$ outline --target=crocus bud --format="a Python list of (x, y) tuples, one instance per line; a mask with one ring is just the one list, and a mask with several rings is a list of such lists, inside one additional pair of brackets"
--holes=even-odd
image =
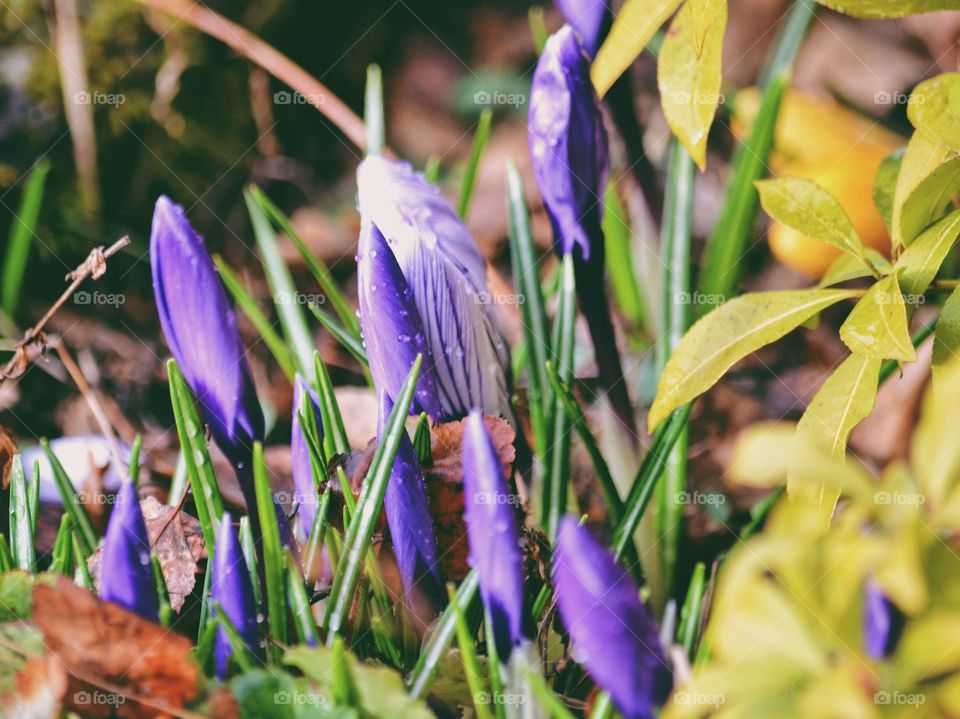
[(652, 719), (655, 705), (668, 694), (671, 673), (660, 644), (656, 624), (640, 600), (638, 591), (627, 571), (616, 562), (611, 554), (570, 516), (562, 518), (555, 550), (553, 573), (555, 594), (561, 618), (572, 640), (574, 657), (609, 694), (625, 719)]
[[(442, 600), (443, 579), (437, 554), (437, 541), (424, 481), (413, 445), (406, 433), (402, 431), (399, 447), (393, 463), (384, 501), (386, 515), (401, 582), (408, 605), (419, 611), (422, 598), (434, 606)], [(393, 405), (390, 396), (380, 394), (380, 418), (378, 434), (382, 433)]]
[(871, 658), (879, 661), (891, 655), (898, 641), (904, 625), (904, 616), (900, 611), (889, 599), (877, 583), (871, 580), (867, 582), (864, 592), (863, 641), (865, 653)]
[(152, 622), (159, 622), (159, 607), (154, 584), (150, 556), (150, 542), (134, 485), (128, 481), (124, 481), (117, 495), (114, 509), (109, 520), (103, 544), (100, 571), (100, 598), (118, 604)]
[[(217, 534), (210, 588), (211, 601), (218, 603), (226, 616), (237, 630), (246, 645), (255, 656), (262, 656), (259, 640), (257, 621), (257, 611), (250, 576), (238, 538), (233, 528), (230, 514), (224, 514)], [(223, 679), (226, 675), (228, 660), (232, 653), (232, 649), (226, 628), (220, 627), (216, 638), (214, 655), (217, 678)], [(211, 616), (215, 616), (215, 609)]]
[(423, 355), (423, 363), (415, 392), (413, 412), (424, 411), (436, 419), (443, 417), (431, 356), (420, 316), (409, 286), (393, 252), (378, 227), (373, 222), (363, 221), (357, 253), (358, 273), (358, 294), (361, 326), (371, 373), (377, 391), (393, 397), (397, 396), (418, 354)]
[(476, 244), (454, 209), (434, 186), (407, 164), (378, 156), (368, 156), (358, 168), (359, 209), (362, 219), (377, 226), (390, 246), (408, 285), (421, 319), (436, 378), (442, 415), (432, 417), (438, 420), (464, 417), (472, 407), (481, 407), (486, 414), (509, 417), (511, 412), (508, 392), (509, 351), (494, 314), (485, 277), (485, 262)]
[(609, 6), (606, 0), (556, 0), (556, 4), (565, 20), (579, 35), (585, 49), (591, 56), (595, 55), (608, 31), (611, 24), (611, 15)]
[(302, 532), (309, 535), (317, 512), (318, 495), (312, 467), (310, 451), (300, 418), (302, 412), (312, 412), (318, 428), (322, 433), (322, 422), (318, 396), (307, 384), (304, 378), (298, 373), (295, 378), (292, 417), (291, 442), (291, 470), (294, 487), (299, 508), (298, 513)]
[(512, 651), (529, 633), (529, 622), (523, 595), (523, 561), (514, 502), (495, 448), (480, 411), (472, 411), (468, 417), (463, 437), (462, 452), (465, 516), (472, 565), (477, 572), (481, 597), (490, 622), (499, 657), (506, 663)]
[(548, 39), (534, 72), (531, 91), (528, 128), (530, 149), (536, 178), (554, 233), (554, 243), (561, 255), (573, 253), (576, 260), (602, 264), (603, 240), (601, 225), (603, 207), (602, 200), (608, 167), (608, 142), (600, 105), (590, 78), (590, 65), (583, 48), (568, 24)]

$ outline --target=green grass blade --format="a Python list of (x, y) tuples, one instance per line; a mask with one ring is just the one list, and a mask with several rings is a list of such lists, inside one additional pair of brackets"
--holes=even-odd
[(439, 156), (431, 155), (426, 162), (423, 171), (424, 177), (426, 181), (432, 184), (437, 184), (439, 178), (441, 167), (441, 161)]
[(40, 473), (39, 462), (35, 461), (32, 469), (31, 478), (28, 486), (27, 495), (28, 505), (31, 521), (31, 535), (35, 543), (36, 537), (40, 503), (39, 501), (40, 487)]
[[(489, 612), (485, 611), (483, 624), (487, 653), (488, 676), (490, 684), (492, 703), (498, 719), (507, 719), (505, 703), (499, 700), (504, 694), (504, 684), (503, 679), (504, 675), (496, 645), (493, 629), (493, 622)], [(455, 602), (451, 602), (451, 606), (455, 606), (455, 611), (458, 616), (464, 615)], [(459, 621), (458, 623), (458, 638), (459, 636)]]
[(174, 416), (183, 459), (196, 506), (197, 514), (208, 550), (216, 546), (216, 534), (212, 520), (223, 515), (223, 505), (206, 442), (203, 426), (196, 413), (190, 393), (175, 360), (171, 359), (167, 361), (168, 379)]
[[(749, 136), (744, 143), (738, 146), (733, 158), (731, 172), (732, 181), (728, 187), (720, 216), (709, 239), (699, 283), (701, 293), (729, 300), (736, 294), (742, 270), (741, 259), (753, 232), (759, 208), (759, 196), (753, 182), (765, 176), (782, 99), (790, 83), (793, 65), (800, 46), (815, 13), (814, 0), (796, 0), (785, 21), (769, 61), (762, 81), (763, 97)], [(712, 308), (711, 303), (696, 307), (698, 316)]]
[(537, 55), (541, 54), (543, 49), (550, 34), (546, 24), (545, 15), (543, 7), (535, 6), (528, 9), (528, 21), (530, 28), (535, 50)]
[[(545, 460), (546, 470), (544, 478), (543, 527), (549, 537), (555, 538), (559, 520), (567, 510), (568, 500), (570, 449), (571, 443), (569, 423), (561, 401), (557, 400), (552, 415), (552, 434)], [(554, 357), (558, 378), (565, 384), (571, 384), (573, 376), (574, 329), (576, 317), (576, 303), (573, 258), (568, 254), (563, 261), (563, 277), (560, 293), (560, 301), (554, 328)]]
[(168, 590), (159, 559), (156, 554), (151, 554), (151, 567), (153, 575), (155, 591), (158, 599), (160, 624), (165, 627), (169, 627), (173, 613), (170, 603)]
[[(665, 254), (663, 289), (663, 326), (666, 336), (658, 345), (658, 366), (661, 370), (691, 324), (691, 254), (694, 186), (694, 163), (686, 150), (676, 138), (670, 145), (668, 172), (664, 205), (661, 246)], [(688, 430), (685, 426), (669, 454), (664, 480), (659, 485), (658, 495), (657, 531), (663, 587), (662, 600), (672, 593), (675, 568), (683, 527), (683, 505), (679, 500), (686, 487), (688, 439)]]
[(345, 328), (356, 337), (360, 338), (360, 325), (354, 309), (350, 306), (338, 285), (332, 278), (327, 267), (307, 245), (294, 229), (289, 219), (258, 187), (252, 187), (249, 191), (251, 196), (259, 205), (277, 229), (292, 241), (297, 248), (308, 268)]
[(318, 353), (314, 352), (313, 360), (315, 377), (324, 432), (324, 446), (326, 457), (331, 458), (337, 454), (345, 454), (351, 450), (332, 384), (326, 366), (320, 358)]
[(361, 706), (361, 698), (350, 668), (347, 653), (342, 638), (336, 636), (331, 646), (332, 650), (331, 672), (332, 676), (331, 688), (335, 702), (338, 706), (355, 707)]
[(238, 277), (220, 255), (214, 255), (213, 259), (222, 281), (237, 306), (250, 321), (288, 379), (292, 382), (296, 371), (296, 364), (292, 354), (282, 338), (275, 330), (269, 318), (263, 313), (254, 297), (246, 290)]
[(140, 458), (142, 447), (142, 436), (138, 433), (135, 437), (131, 452), (128, 468), (128, 475), (134, 487), (139, 487), (140, 471)]
[(698, 562), (695, 567), (681, 612), (677, 637), (677, 641), (684, 649), (691, 660), (694, 656), (694, 650), (699, 631), (701, 616), (706, 588), (706, 565), (702, 562)]
[(632, 247), (632, 237), (626, 210), (618, 194), (616, 184), (611, 181), (607, 185), (602, 223), (606, 261), (612, 291), (619, 309), (631, 324), (636, 327), (644, 327), (646, 320), (646, 304), (634, 271)]
[(305, 567), (308, 577), (318, 577), (327, 527), (330, 503), (330, 490), (326, 488), (320, 497), (317, 511), (309, 535), (305, 555)]
[(257, 555), (250, 522), (248, 517), (244, 516), (239, 519), (238, 531), (239, 539), (245, 562), (245, 567), (250, 576), (250, 580), (253, 591), (256, 606), (262, 606), (262, 598), (260, 592), (260, 584), (257, 563)]
[(76, 558), (74, 579), (75, 583), (91, 591), (95, 591), (95, 585), (87, 565), (89, 554), (85, 552), (82, 546), (81, 541), (76, 531), (71, 531), (70, 535), (73, 555)]
[(65, 512), (70, 515), (76, 535), (79, 539), (85, 557), (93, 552), (98, 542), (97, 536), (90, 517), (83, 505), (80, 497), (46, 438), (41, 438), (41, 445), (50, 463), (56, 484), (62, 500)]
[[(254, 445), (253, 463), (255, 492), (262, 533), (263, 555), (264, 566), (260, 569), (265, 574), (267, 619), (270, 634), (273, 639), (285, 645), (288, 641), (286, 585), (284, 575), (285, 564), (276, 511), (266, 466), (263, 457), (263, 446), (257, 441)], [(279, 660), (279, 649), (272, 644), (277, 660)]]
[(433, 465), (432, 446), (432, 440), (429, 420), (426, 413), (422, 412), (419, 417), (413, 439), (413, 444), (416, 451), (419, 463), (421, 467), (429, 467)]
[(382, 434), (359, 498), (356, 511), (345, 536), (342, 556), (334, 578), (324, 624), (328, 632), (327, 643), (332, 642), (334, 636), (344, 628), (355, 591), (381, 509), (391, 472), (392, 464), (400, 443), (402, 434), (406, 431), (404, 424), (411, 405), (422, 362), (422, 356), (418, 356), (404, 383)]
[(288, 587), (288, 595), (290, 602), (290, 606), (294, 619), (294, 624), (299, 641), (314, 646), (319, 645), (319, 637), (316, 623), (313, 616), (308, 596), (298, 567), (289, 549), (286, 553)]
[(308, 374), (311, 366), (314, 344), (302, 306), (298, 301), (298, 294), (291, 277), (290, 272), (280, 253), (275, 232), (266, 213), (261, 206), (254, 198), (251, 191), (247, 190), (244, 194), (262, 264), (273, 296), (274, 302), (285, 336), (291, 347), (293, 356), (301, 373)]
[(310, 310), (326, 330), (367, 370), (369, 365), (365, 350), (360, 339), (348, 331), (317, 305), (310, 305)]
[(225, 630), (231, 649), (230, 661), (236, 662), (242, 672), (247, 672), (256, 668), (258, 662), (251, 652), (242, 636), (219, 602), (214, 602), (212, 608), (215, 613), (215, 619), (210, 623), (214, 622)]
[(23, 194), (11, 227), (7, 250), (4, 258), (2, 277), (0, 284), (2, 288), (2, 309), (9, 317), (14, 318), (17, 310), (31, 246), (34, 238), (47, 176), (50, 168), (48, 161), (44, 159), (36, 163), (25, 185)]
[(538, 699), (542, 708), (551, 719), (575, 719), (574, 715), (562, 702), (550, 688), (543, 677), (535, 671), (530, 671), (526, 673), (526, 678), (532, 692)]
[(533, 239), (522, 180), (517, 167), (512, 161), (508, 161), (506, 167), (507, 204), (510, 232), (510, 248), (515, 290), (524, 300), (520, 304), (524, 341), (528, 359), (529, 403), (536, 447), (541, 453), (546, 451), (549, 420), (553, 407), (553, 399), (544, 364), (552, 355), (536, 250)]
[(73, 571), (72, 562), (73, 560), (71, 538), (72, 530), (72, 520), (69, 513), (65, 512), (61, 517), (60, 525), (55, 539), (50, 568), (51, 572), (63, 574), (65, 576), (72, 576)]
[(366, 79), (364, 117), (366, 129), (366, 155), (382, 155), (385, 144), (385, 119), (382, 74), (380, 67), (374, 63), (367, 66)]
[(615, 709), (609, 693), (601, 690), (595, 698), (590, 715), (590, 719), (609, 719), (614, 716)]
[(466, 677), (478, 719), (494, 719), (488, 708), (489, 702), (483, 700), (488, 696), (476, 653), (475, 638), (471, 633), (452, 586), (448, 585), (447, 590), (450, 603), (449, 605), (453, 610), (457, 638)]
[(9, 539), (11, 553), (15, 564), (18, 568), (28, 572), (34, 572), (36, 560), (32, 529), (33, 523), (30, 511), (27, 482), (22, 463), (22, 458), (20, 454), (15, 454), (11, 463), (9, 491)]
[(467, 163), (462, 182), (458, 206), (458, 214), (466, 220), (473, 193), (478, 168), (490, 134), (492, 119), (492, 112), (491, 108), (486, 108), (480, 115), (474, 137), (470, 156)]
[(0, 532), (0, 573), (6, 572), (14, 570), (16, 566), (13, 558), (6, 538), (4, 534)]

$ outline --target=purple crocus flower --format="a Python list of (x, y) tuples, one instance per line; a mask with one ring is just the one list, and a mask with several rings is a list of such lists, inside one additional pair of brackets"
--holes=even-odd
[[(216, 539), (209, 597), (220, 606), (253, 654), (261, 657), (257, 620), (257, 611), (249, 571), (229, 513), (225, 513), (221, 520)], [(219, 679), (226, 678), (228, 659), (233, 654), (226, 628), (220, 627), (217, 632), (214, 653), (216, 674)]]
[(408, 164), (377, 156), (368, 156), (358, 167), (359, 210), (363, 221), (375, 224), (388, 243), (406, 280), (421, 320), (430, 359), (433, 365), (441, 410), (441, 416), (431, 415), (437, 420), (464, 417), (472, 407), (481, 407), (486, 414), (511, 417), (507, 379), (509, 370), (509, 350), (494, 314), (487, 286), (485, 262), (476, 244), (454, 209), (438, 190)]
[(657, 628), (650, 614), (640, 600), (638, 590), (626, 570), (574, 518), (567, 516), (561, 520), (555, 551), (553, 572), (555, 593), (560, 615), (572, 641), (575, 659), (586, 668), (597, 683), (610, 694), (616, 706), (626, 719), (649, 719), (654, 716), (653, 707), (664, 699), (669, 691), (671, 673), (659, 641)]
[[(437, 542), (425, 484), (414, 447), (407, 434), (403, 431), (393, 464), (384, 500), (386, 516), (401, 581), (408, 605), (416, 606), (422, 598), (432, 605), (442, 602), (443, 580), (437, 553)], [(392, 399), (384, 393), (380, 394), (380, 418), (378, 434), (383, 431), (393, 406)]]
[(292, 417), (291, 442), (291, 467), (293, 483), (299, 508), (300, 529), (306, 534), (310, 533), (317, 511), (318, 497), (307, 439), (301, 425), (300, 416), (303, 411), (312, 412), (318, 427), (322, 433), (322, 420), (317, 393), (311, 389), (304, 378), (298, 373), (295, 378)]
[(150, 542), (134, 485), (129, 481), (124, 481), (116, 497), (115, 506), (109, 520), (102, 548), (100, 579), (100, 598), (120, 605), (149, 621), (159, 622), (159, 607), (154, 584), (150, 556)]
[(445, 415), (440, 403), (433, 367), (421, 319), (409, 286), (390, 246), (377, 226), (373, 222), (363, 221), (357, 254), (358, 272), (358, 290), (361, 325), (371, 372), (377, 391), (393, 397), (397, 396), (418, 354), (423, 355), (424, 359), (415, 394), (413, 412), (426, 411), (432, 418), (439, 419)]
[(866, 583), (864, 594), (863, 641), (865, 653), (871, 658), (878, 661), (890, 656), (893, 652), (903, 628), (904, 618), (901, 612), (889, 599), (877, 583), (871, 580)]
[(495, 448), (480, 411), (472, 411), (468, 417), (463, 437), (462, 458), (466, 524), (472, 564), (477, 571), (481, 596), (490, 622), (499, 657), (506, 662), (514, 648), (530, 635), (523, 590), (523, 560), (513, 498)]
[(601, 226), (604, 194), (609, 163), (607, 135), (600, 105), (590, 78), (590, 63), (578, 38), (568, 24), (549, 38), (539, 59), (532, 81), (528, 127), (529, 143), (535, 176), (553, 228), (555, 249), (562, 256), (573, 255), (578, 297), (592, 337), (600, 383), (609, 395), (613, 407), (624, 426), (634, 437), (636, 424), (624, 381), (604, 281), (604, 240)]
[(567, 23), (578, 33), (585, 49), (591, 56), (595, 56), (610, 27), (612, 18), (609, 6), (606, 0), (556, 0), (556, 4)]

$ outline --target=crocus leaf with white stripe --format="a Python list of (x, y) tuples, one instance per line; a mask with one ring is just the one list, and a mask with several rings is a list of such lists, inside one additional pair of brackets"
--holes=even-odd
[(135, 487), (127, 480), (122, 485), (116, 497), (116, 502), (107, 527), (102, 550), (100, 582), (100, 598), (113, 602), (152, 622), (159, 622), (159, 607), (155, 591), (150, 556), (150, 543)]

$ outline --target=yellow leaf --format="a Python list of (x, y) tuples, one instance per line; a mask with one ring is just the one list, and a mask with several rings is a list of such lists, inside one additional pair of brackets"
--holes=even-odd
[(897, 17), (941, 10), (956, 10), (956, 0), (817, 0), (820, 4), (848, 15), (861, 18), (874, 19)]
[[(849, 254), (843, 254), (834, 261), (818, 283), (818, 287), (826, 287), (843, 282), (870, 276), (871, 272), (860, 258)], [(893, 269), (888, 259), (872, 248), (866, 248), (866, 256), (873, 268), (882, 275), (889, 274)]]
[(960, 210), (956, 210), (932, 225), (918, 236), (913, 241), (904, 251), (894, 267), (898, 272), (903, 293), (908, 298), (912, 297), (918, 300), (931, 284), (947, 254), (960, 234)]
[(933, 351), (933, 379), (935, 384), (939, 383), (941, 376), (948, 372), (950, 366), (954, 364), (953, 360), (960, 355), (960, 286), (952, 291), (943, 306), (936, 324)]
[(934, 141), (956, 152), (960, 152), (960, 72), (940, 74), (917, 85), (912, 93), (908, 102), (908, 117), (915, 128), (925, 134)]
[(892, 274), (874, 284), (860, 300), (840, 328), (840, 337), (852, 352), (867, 358), (892, 359), (911, 362), (916, 360), (916, 351), (912, 344), (908, 328), (906, 309), (907, 298), (901, 293), (896, 274)]
[(723, 304), (695, 323), (682, 339), (670, 358), (660, 378), (657, 395), (648, 415), (648, 426), (651, 431), (674, 409), (695, 398), (708, 389), (738, 360), (788, 333), (828, 306), (857, 295), (857, 291), (811, 289), (794, 291), (753, 293), (741, 296)]
[(701, 54), (697, 53), (693, 40), (693, 11), (689, 3), (684, 5), (674, 19), (664, 39), (658, 59), (658, 83), (664, 114), (672, 130), (701, 169), (705, 168), (707, 137), (720, 99), (722, 46), (727, 17), (726, 2), (718, 2), (714, 20), (709, 24)]
[[(895, 188), (891, 221), (891, 239), (894, 246), (904, 246), (910, 243), (915, 235), (905, 233), (903, 212), (905, 208), (910, 212), (911, 205), (908, 200), (921, 182), (954, 154), (948, 147), (930, 138), (924, 132), (915, 132), (909, 142), (903, 157)], [(923, 227), (917, 227), (915, 222), (907, 222), (907, 232), (919, 232)]]
[(956, 417), (957, 399), (960, 394), (960, 361), (954, 360), (940, 366), (932, 385), (925, 391), (919, 420), (911, 445), (911, 461), (918, 483), (924, 494), (931, 513), (935, 514), (942, 508), (960, 476), (960, 445), (956, 438)]
[(591, 77), (598, 95), (602, 98), (621, 74), (625, 71), (646, 46), (657, 30), (674, 12), (680, 4), (680, 0), (626, 0), (617, 16), (605, 41), (599, 50), (592, 66)]
[(706, 39), (711, 26), (721, 18), (721, 14), (726, 15), (726, 0), (687, 0), (686, 4), (690, 7), (691, 19), (691, 27), (694, 49), (698, 58), (702, 55)]

